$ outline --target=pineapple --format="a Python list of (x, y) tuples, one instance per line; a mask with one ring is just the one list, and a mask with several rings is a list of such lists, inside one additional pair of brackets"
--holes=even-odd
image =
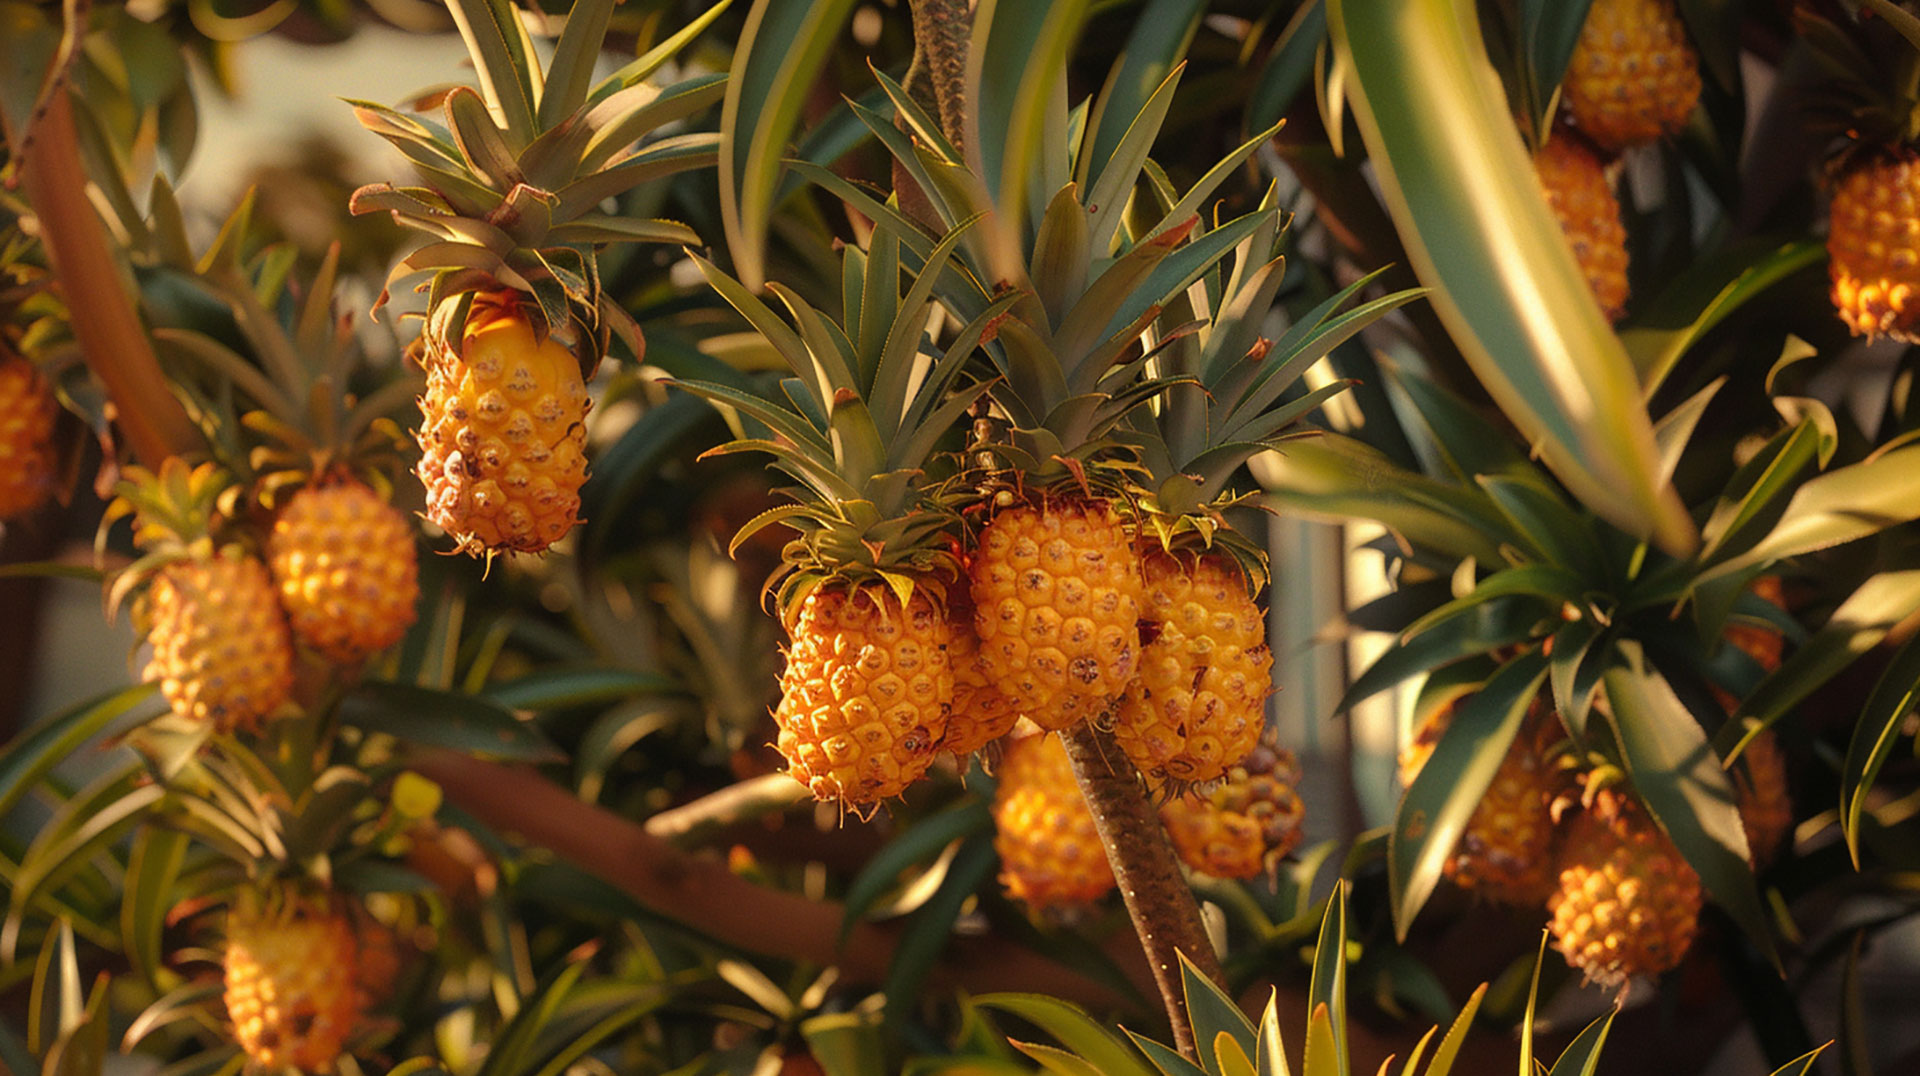
[(1676, 966), (1688, 951), (1696, 932), (1703, 899), (1700, 880), (1656, 823), (1633, 801), (1608, 791), (1600, 794), (1593, 809), (1579, 813), (1570, 824), (1559, 856), (1557, 883), (1547, 902), (1551, 917), (1549, 928), (1556, 947), (1588, 981), (1619, 988), (1631, 977), (1658, 974)]
[(1220, 877), (1250, 879), (1269, 871), (1301, 841), (1304, 806), (1297, 791), (1301, 773), (1292, 753), (1278, 747), (1270, 733), (1214, 787), (1203, 795), (1190, 791), (1171, 797), (1160, 810), (1177, 852), (1190, 868)]
[(1562, 84), (1566, 105), (1575, 124), (1599, 145), (1614, 150), (1650, 143), (1680, 131), (1697, 105), (1701, 89), (1697, 58), (1673, 0), (1593, 0)]
[(115, 605), (135, 585), (148, 584), (135, 607), (135, 618), (153, 648), (143, 679), (158, 683), (173, 712), (183, 719), (221, 731), (251, 730), (287, 702), (292, 688), (292, 641), (264, 563), (239, 543), (216, 545), (212, 533), (223, 514), (214, 504), (237, 493), (224, 472), (208, 463), (191, 469), (179, 457), (170, 457), (157, 473), (129, 466), (106, 521), (134, 512), (136, 542), (146, 554), (115, 581), (109, 600)]
[(52, 437), (58, 407), (46, 378), (26, 358), (10, 353), (4, 341), (0, 341), (0, 520), (21, 516), (45, 504), (54, 491), (57, 461)]
[(482, 84), (444, 93), (445, 126), (430, 126), (386, 106), (354, 101), (358, 120), (416, 162), (422, 187), (373, 183), (354, 192), (353, 213), (383, 212), (434, 238), (403, 261), (395, 275), (429, 271), (427, 320), (419, 348), (429, 381), (422, 409), (420, 478), (425, 486), (429, 518), (454, 537), (458, 550), (479, 555), (544, 552), (578, 522), (588, 399), (585, 383), (617, 334), (638, 360), (645, 352), (638, 324), (601, 291), (595, 250), (611, 242), (699, 243), (685, 225), (608, 214), (601, 204), (646, 183), (715, 162), (719, 140), (710, 132), (651, 138), (658, 127), (691, 116), (721, 99), (725, 76), (701, 76), (665, 89), (646, 82), (694, 33), (679, 34), (602, 81), (592, 79), (610, 4), (581, 0), (567, 24), (595, 29), (557, 49), (548, 72), (521, 72), (496, 57), (533, 52), (519, 20), (458, 20)]
[(1793, 809), (1789, 793), (1785, 757), (1775, 734), (1769, 729), (1748, 743), (1732, 776), (1738, 796), (1738, 808), (1754, 867), (1763, 870), (1771, 863), (1793, 826)]
[(237, 1041), (254, 1064), (270, 1072), (290, 1068), (306, 1072), (330, 1071), (360, 1017), (357, 991), (358, 945), (353, 924), (326, 901), (264, 900), (249, 894), (228, 911), (224, 960), (224, 999)]
[(1880, 334), (1908, 343), (1920, 343), (1920, 153), (1907, 146), (1877, 158), (1857, 162), (1838, 179), (1831, 201), (1828, 243), (1833, 303), (1851, 333), (1871, 339)]
[(1000, 880), (1008, 895), (1038, 911), (1064, 905), (1086, 904), (1098, 900), (1114, 887), (1115, 880), (1090, 812), (1076, 782), (1065, 747), (1056, 733), (1044, 733), (1016, 738), (1008, 744), (1000, 766), (992, 810), (996, 825), (995, 847), (1002, 861)]
[(1156, 626), (1115, 724), (1115, 737), (1149, 782), (1206, 782), (1221, 776), (1254, 747), (1264, 726), (1264, 704), (1270, 692), (1271, 655), (1266, 645), (1265, 619), (1237, 565), (1224, 555), (1154, 550), (1144, 557), (1147, 619)]
[[(782, 286), (772, 286), (801, 330), (794, 332), (771, 309), (703, 258), (694, 261), (710, 282), (758, 330), (794, 372), (775, 399), (710, 382), (680, 381), (679, 386), (731, 406), (778, 434), (781, 440), (742, 438), (715, 451), (762, 451), (800, 485), (785, 491), (791, 502), (762, 513), (735, 537), (736, 548), (768, 524), (780, 523), (794, 532), (773, 586), (778, 612), (791, 637), (774, 717), (789, 773), (817, 796), (864, 814), (925, 774), (945, 739), (956, 690), (949, 594), (960, 575), (953, 496), (928, 473), (937, 445), (985, 389), (982, 385), (953, 389), (957, 378), (988, 324), (976, 318), (941, 356), (923, 356), (923, 330), (932, 302), (925, 288), (899, 296), (899, 239), (882, 225), (865, 251), (850, 246), (843, 252), (848, 322), (844, 328)], [(960, 236), (957, 232), (938, 247), (924, 272), (939, 274)]]
[[(1552, 763), (1551, 750), (1557, 724), (1543, 707), (1536, 707), (1522, 727), (1444, 865), (1443, 874), (1464, 890), (1495, 901), (1518, 906), (1538, 905), (1553, 891), (1555, 872), (1554, 853), (1558, 837), (1552, 805), (1563, 789), (1559, 771)], [(1399, 758), (1402, 784), (1410, 786), (1450, 724), (1456, 700), (1436, 710), (1422, 722)]]
[(1572, 131), (1557, 132), (1535, 156), (1534, 164), (1549, 204), (1604, 312), (1610, 320), (1617, 320), (1624, 311), (1628, 292), (1626, 235), (1620, 206), (1600, 160)]
[(279, 598), (296, 636), (336, 664), (353, 664), (396, 643), (413, 621), (419, 590), (412, 531), (405, 517), (366, 484), (348, 478), (331, 485), (306, 487), (295, 493), (275, 519), (268, 542), (268, 557)]
[(425, 351), (427, 390), (419, 403), (423, 418), (418, 437), (422, 453), (416, 472), (425, 486), (428, 520), (455, 537), (462, 551), (541, 552), (565, 535), (577, 523), (581, 489), (587, 473), (585, 419), (590, 403), (577, 358), (551, 336), (540, 339), (519, 295), (504, 291), (474, 298), (458, 349), (429, 339)]
[(951, 753), (963, 767), (968, 757), (1010, 732), (1020, 717), (1017, 705), (994, 685), (981, 661), (971, 608), (964, 603), (965, 588), (956, 588), (949, 626), (948, 656), (954, 679), (953, 698), (941, 750)]

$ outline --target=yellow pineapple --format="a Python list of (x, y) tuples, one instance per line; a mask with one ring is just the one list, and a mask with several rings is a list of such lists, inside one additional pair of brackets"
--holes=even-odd
[(238, 1042), (255, 1065), (272, 1072), (291, 1067), (306, 1073), (331, 1070), (361, 1012), (357, 991), (358, 945), (353, 924), (326, 901), (264, 900), (249, 894), (228, 911), (224, 962), (225, 1004)]
[(416, 471), (426, 489), (427, 519), (455, 537), (463, 551), (541, 552), (565, 535), (578, 522), (579, 490), (586, 477), (585, 418), (590, 405), (577, 357), (549, 334), (543, 335), (524, 307), (531, 301), (512, 293), (492, 293), (474, 301), (457, 346), (428, 340), (423, 360), (428, 378), (418, 439), (423, 452)]
[(953, 697), (941, 750), (951, 753), (963, 765), (970, 756), (1011, 731), (1020, 716), (1018, 708), (992, 681), (981, 659), (971, 609), (956, 601), (950, 621), (948, 655), (954, 681)]
[(1115, 881), (1091, 813), (1077, 785), (1065, 747), (1057, 735), (1047, 733), (1016, 738), (1008, 744), (997, 774), (998, 783), (992, 809), (996, 825), (995, 847), (1002, 861), (1000, 880), (1008, 894), (1036, 910), (1094, 902), (1113, 888)]
[(1600, 160), (1574, 133), (1557, 132), (1535, 156), (1535, 167), (1549, 204), (1601, 306), (1610, 320), (1618, 319), (1624, 311), (1628, 292), (1626, 235), (1620, 206)]
[(268, 542), (269, 559), (280, 602), (297, 637), (334, 662), (353, 664), (396, 643), (414, 620), (419, 588), (412, 530), (406, 517), (363, 483), (347, 479), (334, 485), (305, 487), (293, 495), (275, 519)]
[(896, 796), (927, 771), (943, 738), (955, 681), (946, 654), (950, 633), (947, 619), (926, 593), (917, 593), (905, 607), (883, 583), (815, 589), (799, 605), (775, 718), (780, 730), (777, 746), (790, 763), (789, 774), (809, 787), (816, 798), (863, 806)]
[(1593, 809), (1579, 813), (1570, 824), (1559, 856), (1557, 882), (1548, 900), (1554, 946), (1591, 982), (1618, 987), (1634, 976), (1655, 975), (1675, 967), (1686, 954), (1696, 933), (1703, 898), (1700, 880), (1656, 823), (1628, 798), (1602, 792)]
[(8, 353), (5, 343), (0, 341), (0, 521), (26, 514), (47, 502), (54, 490), (58, 459), (52, 438), (58, 407), (46, 379), (32, 363), (18, 355)]
[[(1444, 865), (1444, 875), (1465, 890), (1496, 901), (1523, 906), (1539, 904), (1552, 891), (1555, 874), (1554, 852), (1557, 837), (1552, 804), (1563, 788), (1563, 779), (1549, 757), (1558, 724), (1543, 707), (1536, 706), (1522, 727)], [(1422, 722), (1401, 754), (1399, 764), (1403, 784), (1410, 786), (1451, 722), (1457, 700), (1437, 709)]]
[(1920, 154), (1908, 147), (1853, 164), (1838, 181), (1831, 200), (1828, 246), (1833, 303), (1852, 334), (1871, 338), (1881, 334), (1906, 343), (1920, 343)]
[(147, 682), (157, 682), (175, 715), (225, 731), (251, 730), (286, 702), (292, 687), (292, 641), (264, 563), (239, 543), (216, 545), (211, 533), (220, 517), (214, 503), (235, 493), (225, 473), (208, 463), (191, 469), (179, 457), (170, 457), (157, 474), (137, 467), (127, 468), (108, 522), (130, 511), (135, 514), (135, 541), (147, 553), (115, 582), (110, 599), (116, 604), (133, 586), (148, 584), (135, 606), (135, 616), (153, 650), (143, 674)]
[(1301, 774), (1292, 753), (1275, 745), (1270, 732), (1213, 787), (1204, 792), (1190, 789), (1172, 796), (1160, 810), (1177, 852), (1190, 868), (1220, 877), (1250, 879), (1269, 871), (1301, 842), (1304, 805), (1297, 790)]
[(980, 660), (994, 684), (1042, 728), (1059, 729), (1106, 710), (1131, 680), (1139, 655), (1139, 624), (1142, 589), (1139, 560), (1126, 526), (1108, 501), (1071, 498), (1003, 509), (983, 528), (969, 569)]
[(1701, 85), (1697, 58), (1673, 0), (1593, 0), (1562, 84), (1565, 102), (1576, 125), (1601, 146), (1615, 150), (1656, 141), (1683, 128), (1699, 100)]
[(1144, 557), (1145, 617), (1155, 627), (1115, 723), (1115, 737), (1149, 782), (1207, 782), (1218, 778), (1256, 746), (1264, 726), (1272, 660), (1266, 641), (1265, 619), (1237, 565), (1225, 556), (1154, 550)]

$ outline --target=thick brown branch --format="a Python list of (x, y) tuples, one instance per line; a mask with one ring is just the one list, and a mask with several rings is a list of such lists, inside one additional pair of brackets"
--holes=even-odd
[(1164, 827), (1138, 775), (1112, 735), (1086, 722), (1060, 733), (1082, 793), (1088, 803), (1126, 905), (1164, 1003), (1178, 1049), (1190, 1060), (1198, 1060), (1186, 1008), (1178, 953), (1184, 953), (1198, 969), (1224, 987), (1224, 977)]
[(117, 423), (137, 460), (152, 468), (169, 456), (191, 451), (203, 442), (163, 374), (115, 259), (105, 227), (85, 193), (89, 181), (81, 159), (70, 98), (65, 92), (54, 92), (35, 127), (28, 155), (19, 163), (22, 184), (33, 208), (62, 293), (72, 313), (72, 327), (88, 364), (106, 388), (117, 414)]
[[(767, 956), (838, 966), (848, 982), (883, 982), (900, 939), (897, 929), (868, 923), (854, 925), (843, 945), (837, 943), (845, 906), (759, 885), (732, 873), (720, 859), (693, 855), (637, 823), (587, 803), (529, 769), (487, 762), (446, 751), (421, 751), (409, 760), (412, 769), (440, 784), (448, 799), (490, 826), (548, 850), (616, 886), (650, 908), (726, 944)], [(1128, 999), (1077, 971), (996, 937), (952, 938), (938, 976), (941, 982), (970, 991), (1019, 990), (1049, 993), (1101, 1009), (1125, 1008)], [(1112, 954), (1125, 965), (1125, 951)]]

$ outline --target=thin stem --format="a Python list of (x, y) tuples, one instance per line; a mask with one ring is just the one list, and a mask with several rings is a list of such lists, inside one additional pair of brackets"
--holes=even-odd
[(1178, 953), (1184, 953), (1197, 969), (1224, 987), (1224, 976), (1201, 920), (1199, 908), (1181, 871), (1169, 838), (1139, 776), (1111, 734), (1099, 729), (1091, 722), (1084, 722), (1060, 733), (1083, 796), (1088, 803), (1126, 905), (1165, 1006), (1178, 1050), (1189, 1060), (1198, 1060), (1185, 1002)]
[(106, 388), (115, 409), (117, 423), (136, 460), (153, 469), (169, 456), (188, 453), (204, 443), (166, 379), (130, 296), (104, 226), (86, 194), (88, 178), (83, 165), (69, 95), (56, 90), (34, 126), (30, 151), (19, 163), (19, 176), (35, 214), (63, 296), (72, 314), (71, 323), (87, 363)]

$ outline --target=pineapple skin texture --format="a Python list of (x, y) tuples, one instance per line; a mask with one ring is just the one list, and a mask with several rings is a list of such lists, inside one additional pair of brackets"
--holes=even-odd
[(1535, 167), (1550, 206), (1596, 298), (1609, 320), (1616, 320), (1623, 314), (1629, 291), (1626, 235), (1620, 206), (1598, 157), (1573, 138), (1563, 136), (1551, 139), (1535, 158)]
[(1220, 809), (1209, 800), (1190, 794), (1176, 795), (1161, 806), (1160, 813), (1177, 854), (1189, 868), (1221, 878), (1246, 880), (1259, 876), (1265, 868), (1266, 850), (1259, 823), (1245, 815)]
[(1133, 677), (1140, 655), (1138, 623), (1143, 595), (1139, 561), (1123, 523), (1107, 502), (1058, 501), (1044, 507), (1022, 506), (1000, 511), (982, 531), (969, 571), (981, 659), (991, 679), (1029, 719), (1047, 729), (1061, 729), (1108, 711)]
[(1144, 648), (1135, 679), (1121, 705), (1114, 730), (1117, 741), (1150, 782), (1207, 782), (1221, 777), (1258, 743), (1264, 724), (1264, 706), (1271, 689), (1272, 658), (1265, 641), (1265, 619), (1236, 567), (1220, 557), (1196, 557), (1155, 551), (1143, 558), (1147, 620), (1158, 623), (1158, 633)]
[(1301, 773), (1295, 756), (1266, 737), (1204, 795), (1187, 794), (1176, 796), (1163, 805), (1161, 813), (1177, 852), (1189, 867), (1220, 877), (1250, 879), (1270, 871), (1301, 842), (1304, 804), (1297, 791)]
[(412, 531), (405, 516), (363, 484), (355, 482), (301, 490), (292, 497), (274, 522), (268, 545), (269, 560), (279, 598), (296, 636), (335, 663), (353, 664), (396, 643), (415, 619), (418, 594), (418, 566)]
[(1770, 865), (1793, 826), (1793, 808), (1788, 785), (1786, 761), (1775, 733), (1767, 731), (1756, 737), (1741, 754), (1742, 764), (1731, 773), (1738, 797), (1737, 805), (1754, 867), (1761, 870)]
[(226, 731), (257, 728), (260, 721), (287, 700), (292, 684), (291, 638), (266, 568), (258, 559), (229, 546), (209, 558), (178, 561), (161, 568), (143, 599), (141, 617), (154, 650), (143, 679), (158, 683), (175, 714)]
[(1584, 811), (1571, 822), (1562, 851), (1556, 888), (1548, 902), (1554, 947), (1591, 982), (1614, 988), (1639, 975), (1657, 975), (1680, 964), (1696, 935), (1703, 897), (1699, 878), (1653, 821), (1637, 808), (1626, 808), (1611, 822)]
[(356, 980), (358, 957), (355, 929), (344, 916), (301, 909), (277, 915), (244, 913), (237, 909), (229, 914), (224, 997), (237, 1041), (256, 1065), (274, 1072), (287, 1067), (315, 1073), (332, 1067), (359, 1018)]
[(15, 518), (39, 507), (51, 499), (58, 465), (52, 439), (58, 405), (44, 376), (27, 360), (15, 355), (0, 356), (0, 519)]
[(1096, 902), (1116, 885), (1092, 815), (1075, 780), (1066, 750), (1058, 735), (1048, 734), (1023, 737), (1010, 743), (1001, 762), (992, 812), (996, 823), (995, 847), (1002, 861), (1001, 884), (1009, 896), (1037, 910)]
[(1603, 147), (1616, 150), (1657, 141), (1682, 129), (1697, 104), (1701, 89), (1697, 58), (1673, 0), (1594, 0), (1562, 83), (1565, 102), (1576, 124)]
[(426, 350), (427, 389), (420, 401), (423, 421), (417, 437), (423, 453), (416, 471), (426, 490), (427, 519), (458, 538), (463, 549), (539, 553), (567, 534), (578, 521), (581, 487), (586, 477), (585, 420), (590, 404), (576, 356), (550, 336), (539, 341), (525, 316), (476, 310), (464, 333), (460, 353), (430, 345)]
[(1842, 177), (1832, 197), (1828, 243), (1832, 302), (1851, 332), (1870, 339), (1883, 334), (1907, 343), (1920, 343), (1920, 155), (1906, 153), (1855, 168)]
[(905, 609), (885, 586), (873, 585), (856, 589), (818, 588), (800, 603), (781, 683), (782, 696), (774, 715), (779, 731), (776, 746), (789, 763), (789, 773), (822, 800), (836, 800), (858, 809), (898, 795), (929, 768), (944, 737), (955, 683), (948, 656), (949, 622), (925, 594), (917, 591)]
[[(1484, 898), (1516, 906), (1537, 906), (1552, 894), (1556, 881), (1555, 848), (1558, 837), (1551, 805), (1562, 784), (1546, 755), (1546, 739), (1554, 723), (1538, 712), (1525, 722), (1443, 866), (1443, 875), (1462, 889)], [(1403, 784), (1410, 787), (1450, 722), (1452, 706), (1437, 711), (1424, 722), (1399, 760)]]
[(953, 699), (941, 748), (953, 754), (963, 765), (968, 757), (1012, 730), (1020, 716), (1019, 708), (992, 681), (980, 657), (978, 640), (971, 616), (955, 617), (950, 623), (948, 656), (954, 679)]

